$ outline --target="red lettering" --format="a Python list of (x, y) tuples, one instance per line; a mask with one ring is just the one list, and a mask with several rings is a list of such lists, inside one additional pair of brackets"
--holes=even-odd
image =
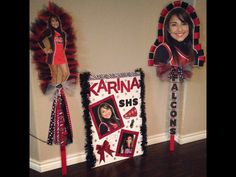
[(117, 94), (118, 92), (116, 88), (117, 84), (116, 86), (116, 82), (108, 82), (108, 92), (110, 95), (112, 88)]
[(134, 77), (132, 81), (131, 88), (132, 90), (135, 85), (138, 89), (139, 88), (139, 84), (136, 77)]
[(97, 92), (100, 92), (101, 89), (105, 89), (103, 90), (107, 92), (106, 84), (105, 83), (103, 79), (102, 79), (99, 84)]
[(91, 92), (95, 95), (97, 96), (98, 94), (97, 93), (94, 89), (94, 87), (99, 83), (96, 83), (91, 86), (90, 87), (90, 92)]
[(127, 87), (125, 83), (126, 82), (121, 81), (121, 93), (123, 93), (125, 87), (125, 90), (128, 92), (130, 92), (130, 82), (128, 79), (127, 83)]
[(120, 81), (120, 77), (119, 79), (118, 77), (116, 81), (105, 82), (102, 78), (99, 82), (100, 83), (95, 83), (91, 86), (90, 87), (90, 92), (94, 94), (96, 96), (98, 96), (101, 91), (108, 92), (109, 95), (112, 91), (112, 90), (116, 93), (118, 93), (120, 91), (122, 94), (124, 91), (128, 92), (135, 87), (139, 88), (139, 83), (136, 77), (135, 77), (131, 80), (133, 81), (127, 80), (126, 82), (124, 81)]

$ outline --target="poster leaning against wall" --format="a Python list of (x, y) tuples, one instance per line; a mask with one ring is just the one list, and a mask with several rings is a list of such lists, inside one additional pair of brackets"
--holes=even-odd
[(108, 74), (102, 74), (94, 75), (89, 72), (80, 73), (80, 80), (82, 103), (84, 111), (83, 119), (84, 118), (86, 133), (86, 142), (85, 147), (87, 164), (90, 168), (104, 165), (118, 161), (141, 155), (145, 155), (147, 142), (146, 137), (146, 119), (144, 97), (144, 74), (140, 68), (134, 71), (136, 72), (131, 72)]

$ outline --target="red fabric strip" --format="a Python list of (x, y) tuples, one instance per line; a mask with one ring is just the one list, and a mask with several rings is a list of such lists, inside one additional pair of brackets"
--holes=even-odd
[(187, 13), (188, 11), (190, 15), (194, 10), (194, 9), (190, 4), (186, 9)]
[[(70, 130), (72, 138), (73, 136), (72, 126), (71, 122), (69, 110), (67, 101), (64, 91), (63, 87), (61, 90), (61, 93), (64, 100), (64, 103), (66, 108), (66, 112), (68, 119)], [(65, 133), (67, 133), (66, 131)]]
[(169, 11), (165, 8), (164, 8), (161, 13), (161, 16), (165, 17), (168, 12)]
[(150, 49), (150, 52), (154, 52), (156, 48), (155, 44), (154, 46), (153, 44)]
[(179, 1), (174, 1), (173, 3), (174, 7), (176, 7), (180, 6), (181, 2)]
[(62, 170), (62, 174), (64, 177), (67, 173), (67, 169), (66, 158), (66, 151), (65, 144), (63, 144), (60, 146), (61, 152), (61, 160)]
[(200, 61), (205, 61), (205, 56), (199, 56), (198, 59)]
[(200, 33), (198, 32), (194, 32), (194, 39), (199, 39), (200, 37)]
[(193, 47), (198, 51), (201, 50), (201, 44), (198, 44)]
[(200, 24), (200, 21), (198, 17), (194, 19), (193, 18), (194, 25), (197, 26)]
[(148, 59), (148, 66), (153, 66), (154, 64), (154, 60), (152, 59)]
[(163, 42), (163, 36), (158, 36), (158, 42), (161, 42), (159, 43)]
[(158, 23), (158, 29), (161, 29), (159, 30), (163, 29), (163, 23)]
[(174, 151), (174, 135), (172, 133), (170, 136), (170, 151)]

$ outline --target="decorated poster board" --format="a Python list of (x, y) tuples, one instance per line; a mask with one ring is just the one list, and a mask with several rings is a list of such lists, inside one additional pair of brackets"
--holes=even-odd
[(122, 160), (145, 154), (147, 141), (146, 138), (146, 119), (144, 97), (144, 75), (141, 69), (139, 69), (134, 72), (92, 75), (89, 72), (81, 73), (80, 79), (82, 102), (84, 110), (84, 117), (86, 132), (86, 145), (85, 145), (87, 165), (90, 167), (96, 167)]

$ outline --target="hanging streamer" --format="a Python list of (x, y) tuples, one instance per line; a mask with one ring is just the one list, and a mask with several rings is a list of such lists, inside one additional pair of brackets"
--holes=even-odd
[(55, 144), (59, 144), (60, 146), (61, 154), (62, 174), (62, 175), (66, 175), (67, 171), (66, 164), (66, 148), (65, 150), (66, 145), (72, 143), (73, 141), (73, 136), (71, 123), (69, 111), (66, 98), (62, 84), (60, 84), (56, 86), (56, 90), (54, 96), (52, 108), (50, 124), (49, 128), (47, 144), (52, 145), (53, 143)]

